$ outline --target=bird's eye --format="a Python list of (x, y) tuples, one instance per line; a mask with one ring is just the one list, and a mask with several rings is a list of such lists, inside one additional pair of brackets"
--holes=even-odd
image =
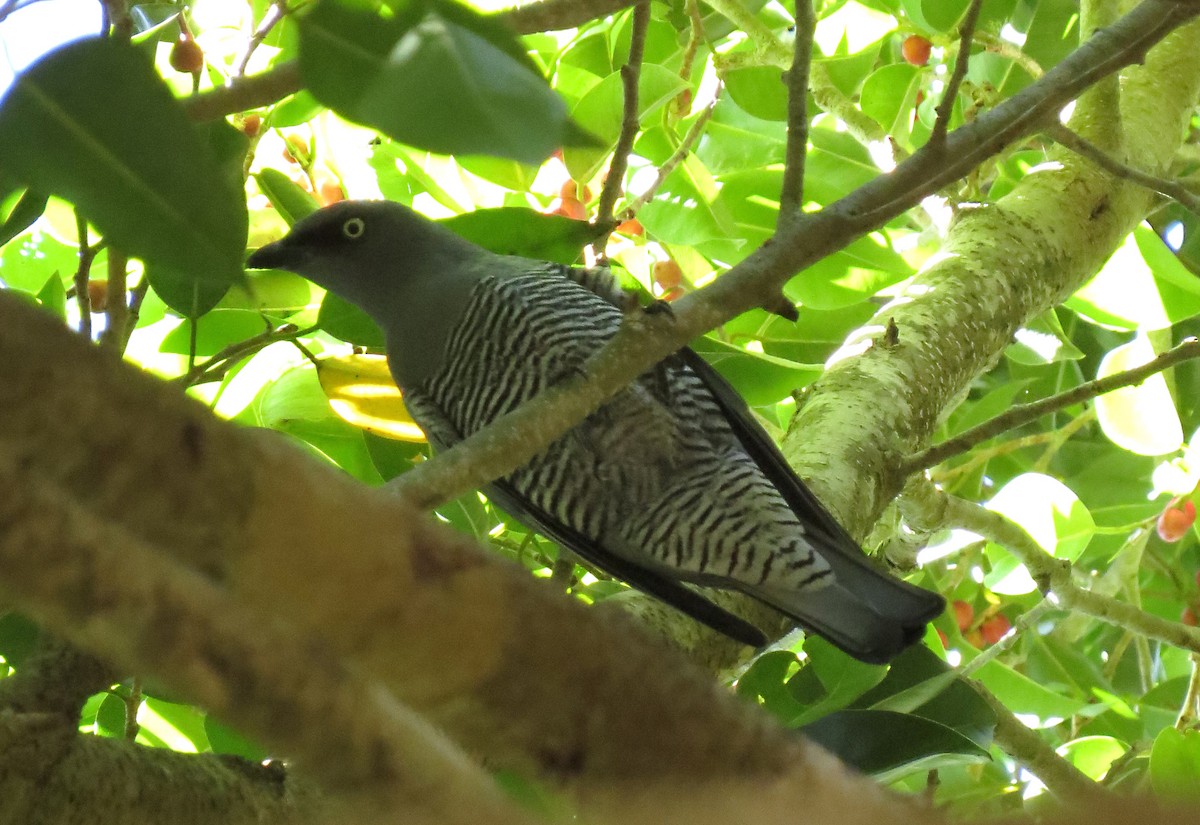
[(348, 239), (355, 240), (363, 236), (365, 232), (365, 223), (363, 219), (358, 217), (354, 217), (345, 221), (342, 228), (343, 233)]

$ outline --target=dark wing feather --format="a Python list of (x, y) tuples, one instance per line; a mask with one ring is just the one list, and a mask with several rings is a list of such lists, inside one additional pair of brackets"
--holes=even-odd
[[(565, 547), (607, 574), (672, 606), (699, 622), (746, 645), (759, 648), (769, 641), (759, 628), (722, 608), (683, 584), (656, 571), (639, 566), (608, 551), (601, 545), (567, 526), (535, 505), (503, 479), (484, 486), (484, 491), (490, 500), (526, 525)], [(461, 440), (461, 436), (437, 405), (423, 394), (410, 392), (405, 397), (410, 410), (421, 425), (434, 449), (440, 451)]]
[(893, 618), (907, 625), (921, 626), (941, 613), (945, 606), (941, 596), (882, 573), (872, 566), (858, 545), (795, 474), (775, 443), (755, 419), (743, 399), (713, 367), (689, 347), (676, 354), (703, 382), (716, 400), (738, 440), (778, 490), (805, 528), (816, 549), (832, 568), (840, 584), (863, 600), (880, 616)]

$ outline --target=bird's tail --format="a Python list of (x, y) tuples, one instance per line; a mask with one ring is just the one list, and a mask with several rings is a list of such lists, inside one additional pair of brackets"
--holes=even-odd
[(795, 619), (801, 626), (822, 636), (855, 658), (872, 663), (885, 663), (922, 637), (927, 623), (944, 611), (945, 602), (942, 597), (876, 570), (856, 548), (852, 557), (847, 552), (827, 551), (821, 553), (833, 570), (835, 581), (828, 586), (796, 591), (773, 585), (739, 585), (739, 589)]

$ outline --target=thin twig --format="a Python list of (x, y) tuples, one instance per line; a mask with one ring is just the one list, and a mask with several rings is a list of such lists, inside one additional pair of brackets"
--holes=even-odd
[(815, 18), (811, 0), (795, 0), (795, 30), (794, 53), (791, 67), (785, 74), (788, 90), (787, 119), (787, 135), (784, 176), (781, 190), (778, 224), (791, 220), (802, 209), (809, 125), (807, 107), (807, 102)]
[(1196, 721), (1200, 712), (1200, 656), (1194, 653), (1191, 657), (1191, 673), (1186, 694), (1175, 723), (1175, 728), (1182, 731), (1191, 727)]
[(704, 109), (693, 123), (675, 151), (659, 168), (655, 179), (645, 191), (632, 200), (622, 214), (631, 217), (651, 200), (674, 169), (688, 156), (713, 114), (721, 93), (722, 88), (718, 87), (712, 103)]
[(1086, 158), (1116, 177), (1130, 181), (1176, 201), (1194, 213), (1200, 214), (1200, 197), (1176, 181), (1148, 174), (1121, 162), (1088, 140), (1061, 124), (1051, 124), (1044, 131), (1052, 139), (1079, 155)]
[(1141, 366), (1082, 384), (1067, 391), (1035, 402), (1014, 406), (1007, 411), (952, 438), (931, 447), (906, 459), (901, 466), (901, 472), (907, 474), (936, 465), (950, 457), (965, 452), (999, 434), (1031, 422), (1042, 416), (1121, 388), (1139, 384), (1151, 376), (1184, 361), (1200, 357), (1200, 342), (1193, 338), (1185, 341)]
[(1045, 71), (1039, 63), (1018, 46), (992, 33), (981, 31), (976, 31), (973, 38), (988, 51), (1013, 61), (1035, 80), (1043, 76)]
[(100, 345), (121, 353), (128, 338), (126, 331), (128, 320), (128, 311), (127, 272), (128, 256), (110, 247), (108, 254), (106, 303), (105, 307), (106, 317), (106, 326), (100, 337)]
[(256, 352), (273, 343), (290, 340), (314, 332), (316, 327), (301, 329), (293, 324), (285, 324), (275, 328), (269, 329), (260, 334), (227, 346), (203, 362), (192, 365), (186, 373), (173, 379), (174, 382), (186, 387), (221, 379), (232, 365), (243, 358)]
[(262, 44), (271, 31), (283, 18), (287, 12), (285, 0), (274, 0), (265, 12), (262, 20), (257, 28), (253, 33), (247, 44), (246, 48), (234, 72), (234, 76), (239, 77), (243, 76), (254, 51)]
[[(620, 69), (624, 93), (624, 105), (621, 129), (598, 201), (595, 220), (597, 226), (612, 222), (613, 212), (617, 199), (622, 191), (630, 153), (639, 128), (639, 111), (638, 88), (645, 43), (650, 17), (649, 0), (638, 0), (633, 9), (632, 28), (628, 60)], [(608, 233), (604, 233), (595, 241), (594, 248), (601, 252), (607, 243)]]
[(1042, 593), (1052, 594), (1062, 608), (1091, 616), (1113, 625), (1194, 653), (1200, 653), (1200, 630), (1177, 622), (1167, 620), (1110, 596), (1080, 587), (1072, 579), (1072, 566), (1069, 561), (1052, 556), (1035, 541), (1024, 528), (1002, 514), (988, 509), (977, 503), (945, 493), (926, 480), (915, 477), (906, 485), (901, 507), (904, 517), (920, 529), (932, 529), (934, 525), (960, 527), (984, 537), (1003, 547), (1023, 564)]
[(983, 0), (972, 0), (959, 31), (960, 35), (959, 47), (953, 71), (945, 86), (943, 97), (936, 107), (936, 120), (929, 138), (929, 144), (939, 145), (944, 142), (959, 90), (968, 70), (971, 46), (974, 38), (974, 33)]
[(989, 690), (981, 683), (975, 680), (966, 681), (990, 707), (996, 716), (995, 741), (998, 746), (1042, 781), (1048, 791), (1063, 800), (1077, 802), (1089, 801), (1093, 803), (1108, 795), (1108, 791), (1093, 781), (1071, 763), (1057, 753), (1055, 749), (1035, 732), (1027, 727)]
[(79, 245), (78, 266), (73, 279), (75, 294), (80, 316), (79, 332), (84, 337), (90, 339), (92, 334), (91, 315), (91, 301), (88, 287), (91, 266), (99, 247), (89, 246), (87, 223), (79, 210), (75, 208), (74, 212)]
[(962, 677), (969, 676), (999, 656), (1013, 645), (1021, 632), (1034, 626), (1045, 614), (1055, 607), (1048, 600), (1044, 599), (1019, 617), (1010, 631), (1002, 638), (983, 651), (969, 662), (965, 662), (956, 669), (957, 674)]
[(121, 697), (125, 707), (124, 739), (131, 742), (135, 741), (140, 730), (140, 725), (137, 719), (139, 710), (143, 701), (142, 683), (140, 677), (134, 677), (131, 681), (130, 689), (128, 695)]
[(125, 328), (125, 339), (120, 346), (123, 353), (128, 345), (130, 339), (140, 320), (140, 311), (149, 289), (149, 281), (144, 272), (138, 283), (130, 292), (128, 313)]

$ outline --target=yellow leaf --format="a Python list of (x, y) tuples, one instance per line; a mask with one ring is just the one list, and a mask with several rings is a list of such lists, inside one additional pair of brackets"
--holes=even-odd
[(425, 442), (425, 436), (413, 420), (404, 405), (400, 389), (395, 384), (390, 374), (385, 357), (380, 355), (358, 354), (344, 357), (330, 357), (321, 359), (317, 366), (320, 384), (334, 412), (347, 422), (364, 430), (383, 437), (412, 442)]

